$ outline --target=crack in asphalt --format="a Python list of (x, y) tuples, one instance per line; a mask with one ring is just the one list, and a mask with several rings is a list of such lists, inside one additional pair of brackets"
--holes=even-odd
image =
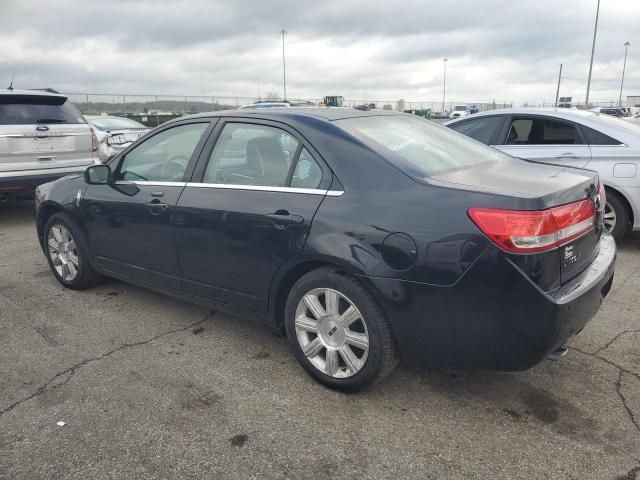
[(640, 433), (640, 423), (637, 421), (633, 412), (627, 404), (626, 399), (623, 394), (621, 390), (622, 390), (622, 378), (624, 373), (622, 369), (620, 369), (618, 379), (616, 383), (616, 390), (623, 404), (623, 405), (627, 412), (630, 419)]
[[(98, 356), (81, 361), (56, 374), (36, 390), (36, 391), (6, 407), (0, 409), (0, 416), (4, 415), (20, 405), (48, 391), (59, 388), (68, 383), (78, 370), (89, 364), (99, 361), (110, 356), (119, 351), (129, 348), (144, 345), (152, 342), (164, 336), (188, 330), (209, 320), (216, 313), (212, 310), (206, 317), (199, 320), (184, 327), (163, 332), (148, 339), (136, 342), (123, 344), (112, 350)], [(58, 383), (53, 383), (66, 375), (66, 378)]]
[(626, 330), (618, 334), (606, 344), (602, 347), (596, 350), (593, 354), (596, 355), (610, 347), (613, 343), (614, 343), (621, 337), (626, 334), (633, 333), (640, 333), (640, 329), (635, 329), (637, 330)]
[(593, 357), (606, 363), (618, 370), (618, 378), (615, 385), (616, 387), (616, 391), (631, 421), (639, 433), (640, 431), (640, 421), (637, 420), (633, 412), (627, 404), (626, 398), (622, 392), (622, 378), (623, 374), (627, 374), (639, 380), (640, 380), (640, 375), (630, 371), (610, 360), (600, 356), (595, 353), (590, 353), (576, 347), (566, 347), (588, 356)]

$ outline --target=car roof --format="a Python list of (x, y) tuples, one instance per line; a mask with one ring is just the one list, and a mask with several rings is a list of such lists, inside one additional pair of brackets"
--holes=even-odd
[(67, 98), (67, 96), (62, 94), (50, 92), (50, 91), (35, 89), (31, 90), (27, 89), (10, 89), (6, 88), (4, 89), (0, 89), (0, 95), (9, 95), (18, 96), (22, 95), (27, 96), (39, 96), (58, 97)]
[[(304, 117), (310, 117), (323, 119), (329, 121), (358, 117), (379, 116), (408, 115), (401, 112), (374, 109), (370, 110), (361, 110), (345, 107), (309, 107), (283, 108), (276, 107), (265, 109), (241, 109), (227, 110), (189, 115), (188, 118), (209, 118), (214, 117), (253, 116), (266, 119), (270, 119), (287, 118), (292, 119)], [(171, 121), (178, 121), (186, 117), (180, 117)]]

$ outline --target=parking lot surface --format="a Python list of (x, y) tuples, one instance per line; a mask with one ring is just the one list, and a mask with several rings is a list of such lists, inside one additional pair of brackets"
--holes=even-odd
[(113, 280), (83, 293), (63, 289), (55, 280), (36, 241), (31, 203), (23, 203), (0, 210), (0, 479), (73, 478), (413, 478), (640, 479), (640, 234), (629, 235), (621, 245), (613, 288), (596, 318), (570, 344), (570, 352), (561, 362), (546, 361), (527, 372), (513, 373), (398, 370), (372, 390), (352, 395), (339, 394), (322, 387), (307, 376), (289, 351), (286, 339), (258, 325), (201, 308)]

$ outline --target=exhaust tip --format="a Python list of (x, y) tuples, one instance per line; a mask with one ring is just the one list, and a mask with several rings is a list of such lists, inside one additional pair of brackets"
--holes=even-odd
[(559, 347), (548, 355), (547, 358), (550, 360), (557, 361), (562, 359), (566, 355), (568, 351), (567, 347), (563, 345)]

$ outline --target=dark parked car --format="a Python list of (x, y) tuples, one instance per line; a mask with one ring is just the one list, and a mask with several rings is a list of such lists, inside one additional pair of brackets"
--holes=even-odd
[(193, 116), (166, 123), (133, 144), (106, 165), (95, 165), (80, 174), (41, 186), (37, 192), (37, 233), (56, 279), (68, 288), (85, 289), (105, 275), (285, 329), (296, 356), (307, 372), (327, 386), (346, 391), (361, 389), (386, 376), (401, 358), (408, 364), (506, 370), (525, 370), (555, 352), (595, 314), (612, 283), (616, 250), (612, 236), (603, 228), (601, 192), (595, 172), (540, 164), (515, 159), (455, 132), (415, 116), (395, 112), (318, 109), (242, 110)]

